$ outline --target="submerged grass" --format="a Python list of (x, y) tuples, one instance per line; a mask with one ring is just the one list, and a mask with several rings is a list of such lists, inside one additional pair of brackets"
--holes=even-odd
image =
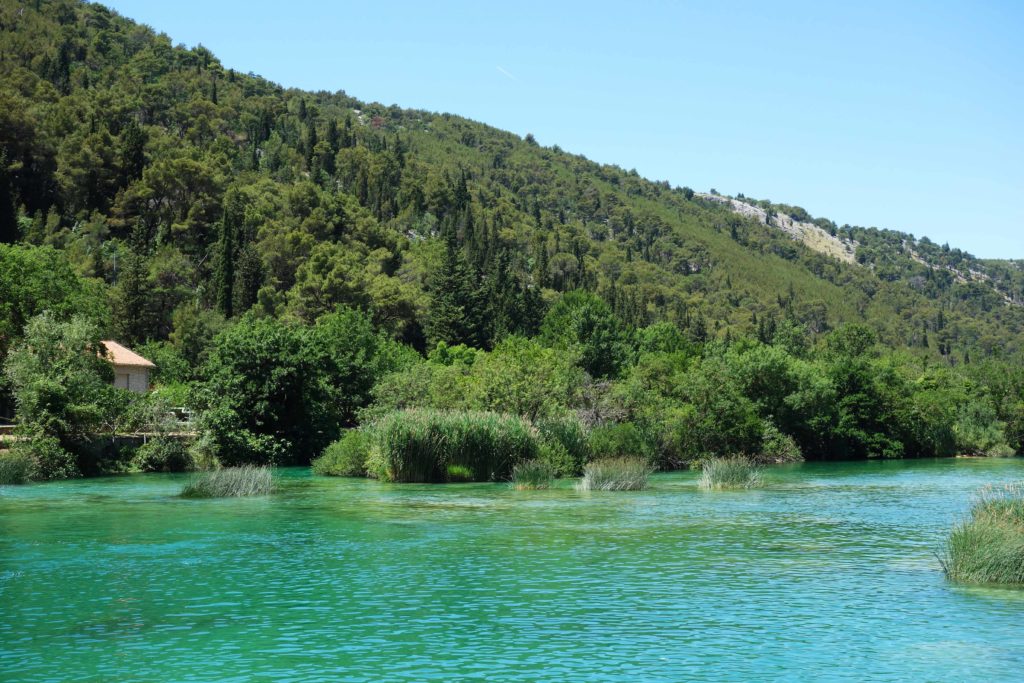
[(551, 464), (537, 460), (517, 463), (513, 468), (511, 483), (513, 489), (520, 490), (537, 490), (550, 488), (555, 477), (555, 471)]
[(1024, 481), (999, 487), (987, 486), (980, 491), (968, 518), (953, 528), (948, 539), (944, 555), (939, 558), (947, 578), (956, 582), (986, 584), (1024, 585)]
[(761, 467), (747, 457), (741, 456), (730, 456), (726, 457), (710, 458), (702, 462), (702, 474), (699, 480), (700, 488), (707, 490), (758, 488), (763, 484), (762, 471)]
[(577, 490), (601, 490), (606, 491), (639, 490), (646, 488), (649, 476), (654, 471), (646, 459), (637, 457), (622, 457), (597, 460), (586, 465), (583, 476), (577, 486)]
[(273, 492), (272, 471), (269, 466), (242, 465), (244, 466), (227, 468), (202, 473), (194, 477), (181, 491), (181, 497), (190, 498), (238, 497), (267, 495)]

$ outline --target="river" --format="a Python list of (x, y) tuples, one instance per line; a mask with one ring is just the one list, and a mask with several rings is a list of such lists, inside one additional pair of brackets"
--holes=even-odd
[(1020, 681), (1024, 675), (1024, 591), (947, 584), (935, 556), (950, 526), (968, 511), (974, 490), (986, 483), (1024, 480), (1024, 459), (952, 460), (805, 464), (769, 469), (761, 491), (700, 492), (695, 473), (658, 474), (646, 492), (576, 492), (569, 482), (549, 491), (516, 491), (498, 484), (388, 485), (372, 481), (313, 477), (306, 468), (280, 470), (274, 496), (252, 499), (184, 500), (175, 497), (186, 475), (136, 475), (0, 488), (0, 679), (8, 683), (35, 681), (631, 681), (873, 680), (878, 681)]

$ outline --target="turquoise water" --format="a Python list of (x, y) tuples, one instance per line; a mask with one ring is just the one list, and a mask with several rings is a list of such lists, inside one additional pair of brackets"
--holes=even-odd
[(1024, 676), (1024, 590), (956, 587), (945, 582), (934, 554), (949, 526), (968, 509), (973, 490), (986, 483), (1024, 479), (1024, 462), (1017, 460), (947, 460), (943, 461), (803, 465), (770, 470), (765, 491), (701, 493), (692, 473), (656, 475), (651, 490), (637, 493), (580, 493), (570, 489), (520, 493), (499, 485), (385, 485), (370, 481), (315, 478), (303, 469), (281, 471), (279, 494), (261, 499), (197, 501), (175, 499), (183, 476), (141, 475), (0, 489), (0, 681), (636, 681), (731, 680), (1021, 681)]

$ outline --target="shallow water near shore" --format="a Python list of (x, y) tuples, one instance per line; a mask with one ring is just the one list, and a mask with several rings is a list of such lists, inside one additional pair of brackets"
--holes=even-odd
[(187, 475), (138, 475), (0, 488), (0, 681), (519, 681), (844, 680), (1015, 681), (1024, 669), (1024, 590), (956, 586), (946, 583), (935, 555), (951, 525), (968, 511), (973, 492), (982, 485), (1024, 479), (1024, 460), (949, 460), (796, 465), (769, 469), (762, 491), (700, 492), (696, 473), (657, 474), (644, 492), (576, 492), (569, 481), (549, 491), (516, 491), (500, 484), (388, 485), (371, 481), (313, 477), (306, 468), (280, 470), (276, 495), (250, 499), (184, 500), (175, 497)]

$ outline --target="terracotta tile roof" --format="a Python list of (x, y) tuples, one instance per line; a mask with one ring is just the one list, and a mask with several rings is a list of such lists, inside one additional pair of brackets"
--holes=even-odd
[(157, 367), (153, 363), (120, 344), (111, 340), (105, 340), (101, 342), (106, 350), (106, 359), (115, 365), (152, 368)]

